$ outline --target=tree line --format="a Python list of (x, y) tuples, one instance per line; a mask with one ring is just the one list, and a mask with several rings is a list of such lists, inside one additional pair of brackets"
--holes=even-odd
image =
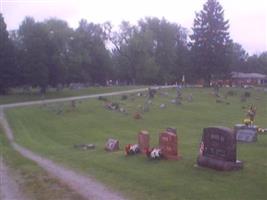
[(182, 76), (186, 77), (186, 82), (194, 82), (201, 79), (208, 85), (213, 78), (228, 79), (231, 71), (267, 73), (267, 51), (257, 55), (249, 56), (242, 46), (231, 39), (228, 31), (229, 27), (229, 21), (224, 19), (224, 10), (217, 0), (207, 0), (200, 12), (196, 14), (193, 27), (191, 32), (177, 23), (173, 23), (163, 18), (150, 17), (139, 20), (135, 26), (126, 21), (122, 21), (119, 28), (115, 30), (109, 22), (98, 24), (82, 19), (76, 29), (70, 28), (65, 20), (53, 18), (40, 22), (35, 21), (33, 17), (25, 17), (18, 29), (8, 32), (1, 12), (0, 15), (0, 94), (6, 94), (11, 87), (31, 86), (40, 88), (41, 93), (45, 93), (48, 86), (55, 87), (72, 83), (85, 83), (91, 85), (105, 85), (107, 80), (117, 80), (121, 83), (128, 84), (159, 84), (181, 82)]

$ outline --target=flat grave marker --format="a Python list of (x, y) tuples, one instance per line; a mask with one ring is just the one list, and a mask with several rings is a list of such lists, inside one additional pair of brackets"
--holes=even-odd
[(244, 124), (236, 124), (234, 129), (236, 134), (236, 137), (237, 141), (242, 142), (248, 142), (246, 143), (256, 142), (257, 140), (257, 126), (253, 125), (248, 126)]

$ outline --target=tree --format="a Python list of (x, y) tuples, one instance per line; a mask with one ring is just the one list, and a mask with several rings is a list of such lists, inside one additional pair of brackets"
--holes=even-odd
[(185, 70), (186, 66), (186, 57), (185, 53), (187, 49), (187, 36), (185, 28), (182, 27), (175, 23), (168, 22), (166, 19), (150, 18), (146, 18), (139, 21), (139, 25), (142, 32), (151, 32), (152, 41), (152, 47), (151, 52), (153, 52), (156, 64), (159, 66), (159, 71), (157, 77), (159, 83), (172, 82), (176, 81), (181, 77)]
[(190, 37), (192, 41), (191, 44), (192, 56), (194, 64), (195, 72), (199, 77), (204, 79), (206, 84), (209, 85), (212, 77), (218, 77), (227, 76), (229, 73), (229, 62), (230, 46), (231, 42), (228, 31), (229, 27), (229, 22), (224, 20), (224, 11), (222, 7), (217, 0), (209, 0), (203, 5), (203, 10), (196, 14), (195, 21), (194, 19), (193, 33)]
[(236, 43), (232, 43), (231, 45), (230, 58), (230, 70), (232, 71), (241, 72), (245, 72), (246, 70), (246, 65), (245, 65), (248, 58), (248, 54), (243, 48), (240, 44)]
[(100, 24), (89, 23), (85, 20), (81, 20), (78, 28), (76, 29), (70, 44), (70, 49), (68, 54), (70, 58), (70, 64), (68, 70), (68, 82), (81, 82), (93, 84), (105, 84), (107, 76), (110, 71), (111, 60), (110, 59), (109, 51), (106, 49), (105, 44), (107, 37), (105, 32)]
[(0, 14), (0, 94), (5, 94), (7, 93), (9, 88), (14, 84), (15, 80), (15, 71), (16, 73), (14, 58), (15, 60), (15, 58), (14, 45), (13, 47), (12, 42), (9, 38), (9, 35), (6, 29), (6, 25), (4, 21), (4, 19), (1, 13)]
[(128, 83), (130, 83), (135, 84), (137, 75), (136, 74), (135, 56), (132, 48), (130, 42), (134, 36), (134, 35), (137, 31), (137, 27), (135, 26), (130, 25), (130, 23), (126, 21), (122, 21), (120, 25), (120, 27), (119, 31), (113, 32), (110, 35), (110, 40), (114, 46), (112, 53), (114, 68), (116, 78), (117, 78)]
[(48, 54), (48, 63), (47, 61), (48, 66), (49, 84), (52, 86), (56, 86), (59, 84), (64, 84), (67, 78), (67, 65), (68, 65), (67, 61), (68, 53), (69, 53), (71, 37), (73, 36), (73, 30), (69, 28), (67, 22), (55, 18), (51, 18), (51, 19), (45, 21), (44, 24), (45, 28), (48, 35), (47, 48), (49, 49)]
[(19, 28), (18, 34), (21, 41), (21, 59), (20, 61), (21, 65), (21, 69), (20, 69), (22, 77), (23, 82), (25, 85), (36, 86), (40, 87), (42, 94), (46, 92), (46, 89), (49, 83), (49, 72), (48, 65), (49, 57), (48, 57), (50, 49), (48, 48), (49, 40), (48, 36), (48, 32), (46, 28), (43, 23), (39, 22), (35, 22), (33, 18), (26, 17)]
[(267, 74), (267, 52), (263, 52), (259, 55), (255, 55), (249, 56), (246, 62), (245, 66), (246, 72), (262, 73)]
[(137, 26), (132, 26), (127, 22), (122, 22), (120, 32), (115, 33), (112, 41), (115, 47), (113, 51), (113, 57), (116, 62), (116, 68), (120, 75), (119, 77), (124, 77), (124, 79), (132, 80), (131, 83), (146, 84), (173, 82), (177, 81), (178, 77), (181, 76), (186, 67), (186, 63), (187, 55), (186, 57), (187, 47), (186, 40), (187, 36), (184, 28), (174, 23), (171, 23), (164, 19), (151, 18), (140, 19)]

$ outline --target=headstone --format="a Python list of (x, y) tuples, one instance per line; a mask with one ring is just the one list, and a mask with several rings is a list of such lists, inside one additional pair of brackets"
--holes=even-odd
[(231, 129), (224, 127), (209, 127), (203, 129), (203, 133), (202, 140), (200, 147), (200, 152), (197, 161), (198, 165), (201, 166), (210, 168), (218, 170), (235, 170), (239, 169), (243, 167), (243, 162), (236, 160), (236, 136), (235, 132)]
[[(148, 100), (146, 100), (143, 107), (143, 111), (145, 112), (149, 112), (149, 105)], [(150, 101), (150, 100), (149, 99), (149, 101)]]
[(257, 133), (258, 127), (254, 125), (250, 125), (248, 126), (244, 124), (236, 124), (234, 129), (236, 134), (236, 137), (237, 141), (244, 142), (248, 142), (248, 143), (252, 142), (256, 142), (257, 140)]
[(219, 84), (217, 83), (216, 82), (213, 86), (213, 92), (215, 97), (220, 97), (219, 92)]
[(165, 130), (168, 132), (172, 132), (171, 133), (177, 134), (177, 129), (173, 127), (169, 127)]
[(191, 92), (187, 97), (187, 101), (190, 102), (194, 101), (193, 100), (193, 94)]
[(155, 93), (156, 95), (156, 90), (151, 88), (148, 88), (148, 95), (149, 99), (154, 98)]
[(176, 99), (173, 99), (172, 98), (171, 103), (176, 104)]
[(162, 109), (166, 108), (166, 105), (164, 104), (160, 104), (160, 108)]
[(77, 101), (73, 100), (72, 99), (71, 104), (72, 109), (75, 109), (76, 107), (76, 102)]
[(105, 150), (108, 151), (115, 151), (119, 150), (119, 141), (115, 139), (109, 138), (111, 139), (108, 139), (105, 146)]
[(178, 155), (177, 144), (177, 134), (170, 132), (166, 131), (162, 133), (160, 133), (159, 140), (159, 147), (162, 151), (163, 157), (167, 159), (176, 160), (178, 160), (180, 157), (179, 153)]
[(148, 132), (149, 131), (143, 130), (139, 132), (138, 135), (138, 143), (141, 153), (145, 154), (147, 149), (149, 149), (149, 145), (150, 137)]

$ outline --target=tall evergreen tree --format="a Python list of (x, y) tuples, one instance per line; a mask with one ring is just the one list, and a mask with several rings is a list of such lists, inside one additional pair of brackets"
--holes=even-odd
[(231, 44), (228, 30), (229, 28), (229, 24), (228, 20), (224, 20), (224, 11), (220, 3), (216, 0), (207, 0), (203, 7), (203, 10), (196, 14), (195, 21), (194, 19), (193, 33), (190, 37), (192, 41), (191, 46), (195, 72), (199, 77), (204, 79), (206, 84), (208, 85), (213, 77), (221, 77), (229, 74), (229, 64), (228, 60), (230, 45)]
[(14, 48), (10, 39), (8, 33), (6, 29), (6, 25), (4, 21), (4, 19), (1, 13), (0, 14), (0, 94), (6, 94), (8, 91), (9, 87), (11, 87), (14, 83), (15, 65), (14, 58), (15, 60)]

